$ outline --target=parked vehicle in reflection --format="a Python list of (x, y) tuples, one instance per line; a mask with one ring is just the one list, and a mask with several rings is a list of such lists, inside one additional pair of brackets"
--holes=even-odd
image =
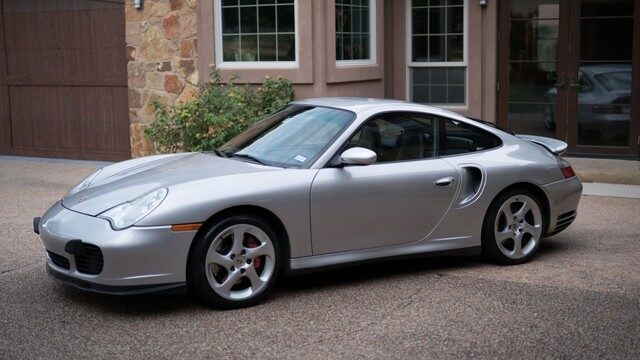
[[(580, 138), (586, 140), (596, 138), (610, 141), (623, 140), (619, 138), (624, 137), (624, 146), (626, 142), (630, 115), (632, 72), (631, 64), (600, 64), (580, 66), (577, 85), (578, 99), (578, 122)], [(556, 125), (556, 116), (554, 106), (549, 104), (556, 104), (557, 98), (557, 87), (551, 87), (545, 95), (544, 102), (550, 103), (544, 107), (544, 124), (547, 129), (554, 130)]]

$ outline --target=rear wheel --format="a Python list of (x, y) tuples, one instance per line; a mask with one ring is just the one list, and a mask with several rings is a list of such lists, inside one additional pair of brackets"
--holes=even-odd
[(484, 220), (482, 241), (483, 255), (493, 262), (506, 265), (519, 264), (529, 260), (533, 257), (541, 242), (544, 231), (544, 219), (543, 208), (534, 194), (526, 189), (514, 189), (499, 195), (490, 206)]
[(282, 259), (279, 240), (269, 224), (258, 217), (250, 216), (233, 216), (209, 226), (196, 241), (190, 255), (188, 272), (190, 289), (200, 298), (213, 308), (228, 309), (239, 308), (254, 305), (265, 297), (274, 285), (278, 276)]

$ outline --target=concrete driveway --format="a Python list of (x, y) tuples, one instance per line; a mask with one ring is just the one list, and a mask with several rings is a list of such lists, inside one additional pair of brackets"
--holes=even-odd
[(140, 296), (120, 297), (88, 294), (57, 283), (44, 272), (44, 249), (32, 229), (31, 218), (41, 214), (71, 186), (96, 167), (71, 163), (26, 162), (0, 159), (0, 358), (126, 357), (141, 358), (306, 358), (509, 357), (633, 358), (640, 352), (640, 200), (587, 196), (583, 197), (576, 223), (566, 231), (545, 241), (537, 259), (525, 265), (501, 267), (466, 258), (446, 258), (400, 261), (284, 279), (267, 302), (253, 308), (223, 312), (210, 310), (184, 296)]

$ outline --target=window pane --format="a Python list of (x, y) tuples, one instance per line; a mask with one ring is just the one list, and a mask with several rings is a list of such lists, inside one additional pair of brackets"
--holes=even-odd
[(433, 62), (434, 61), (445, 61), (445, 36), (429, 36), (429, 60)]
[(361, 31), (364, 32), (370, 32), (370, 12), (369, 8), (362, 8), (361, 14), (362, 16), (362, 26), (363, 24)]
[[(438, 156), (443, 156), (460, 154), (490, 149), (498, 146), (502, 143), (498, 138), (491, 134), (473, 126), (460, 122), (447, 119), (440, 119), (440, 140), (438, 146)], [(444, 135), (441, 133), (444, 129)]]
[(344, 34), (343, 37), (343, 56), (344, 60), (352, 60), (353, 58), (352, 34)]
[(413, 36), (412, 47), (413, 51), (413, 56), (412, 60), (415, 62), (424, 62), (428, 61), (428, 36)]
[[(465, 10), (463, 0), (432, 0), (428, 1), (412, 1), (411, 30), (413, 36), (412, 57), (413, 62), (464, 62), (464, 18)], [(417, 41), (415, 35), (429, 35), (424, 40), (428, 45), (425, 50), (425, 44)]]
[(464, 86), (449, 86), (448, 91), (448, 102), (453, 103), (464, 103), (465, 99)]
[(278, 25), (277, 23), (278, 32), (295, 32), (294, 9), (294, 5), (278, 5), (277, 8)]
[(397, 161), (418, 160), (435, 156), (436, 147), (433, 122), (434, 118), (430, 116), (417, 116), (413, 114), (396, 113), (383, 115), (367, 122), (348, 142), (348, 147), (363, 147), (374, 151), (377, 155), (377, 163)]
[(414, 9), (412, 15), (413, 16), (412, 21), (412, 28), (413, 34), (428, 34), (428, 20), (427, 16), (428, 14), (428, 9)]
[(276, 6), (260, 6), (259, 9), (259, 32), (276, 32), (275, 19)]
[(454, 35), (452, 36), (447, 36), (447, 61), (451, 62), (456, 61), (463, 61), (463, 35)]
[(222, 8), (222, 28), (223, 34), (239, 33), (238, 14), (238, 8)]
[(278, 34), (278, 61), (295, 61), (295, 34)]
[(429, 8), (429, 30), (431, 34), (438, 34), (445, 33), (445, 8)]
[(257, 33), (257, 7), (241, 7), (240, 10), (241, 24), (240, 31), (243, 33)]
[(223, 36), (223, 61), (240, 61), (239, 54), (239, 36)]
[(447, 33), (463, 33), (464, 24), (463, 21), (463, 13), (464, 7), (451, 7), (446, 10), (448, 11), (447, 16)]
[(363, 35), (361, 36), (362, 42), (361, 44), (362, 48), (361, 59), (370, 59), (370, 48), (371, 40), (369, 35)]
[[(294, 0), (237, 0), (231, 1), (223, 0), (220, 7), (222, 27), (222, 61), (295, 61), (296, 57), (295, 10)], [(235, 33), (239, 36), (229, 36)]]
[(244, 35), (240, 37), (241, 45), (240, 56), (241, 54), (241, 61), (258, 61), (257, 35)]
[(260, 35), (259, 37), (260, 61), (277, 61), (276, 46), (276, 35)]
[(363, 60), (370, 59), (371, 36), (369, 32), (370, 24), (368, 1), (346, 1), (337, 1), (335, 9), (336, 17), (336, 25), (335, 29), (336, 35), (336, 60)]
[(466, 67), (424, 67), (420, 68), (411, 68), (412, 101), (421, 103), (444, 104), (464, 104), (466, 95), (466, 87), (465, 83)]

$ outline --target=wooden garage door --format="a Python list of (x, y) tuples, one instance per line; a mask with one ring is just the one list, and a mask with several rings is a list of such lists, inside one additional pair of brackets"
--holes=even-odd
[(0, 0), (0, 135), (0, 154), (108, 160), (118, 160), (130, 157), (124, 6), (124, 1), (104, 0)]

